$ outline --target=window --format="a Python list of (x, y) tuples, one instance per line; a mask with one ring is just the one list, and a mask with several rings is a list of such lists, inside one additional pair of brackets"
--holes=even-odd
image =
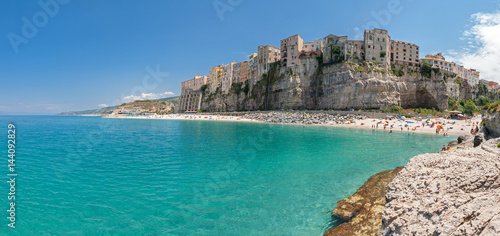
[(383, 42), (385, 42), (385, 39), (383, 39)]
[(380, 38), (377, 38), (377, 41), (380, 41)]
[(370, 34), (369, 39), (370, 40), (372, 40), (372, 36)]
[(380, 46), (380, 50), (383, 50), (382, 46)]

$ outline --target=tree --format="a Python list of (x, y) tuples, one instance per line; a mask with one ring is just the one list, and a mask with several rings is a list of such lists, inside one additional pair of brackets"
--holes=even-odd
[(464, 107), (464, 113), (468, 115), (472, 115), (474, 112), (478, 111), (478, 109), (474, 103), (470, 98), (466, 103)]
[(421, 67), (420, 73), (422, 74), (420, 75), (427, 77), (427, 78), (431, 78), (431, 75), (432, 67), (428, 62), (424, 62)]

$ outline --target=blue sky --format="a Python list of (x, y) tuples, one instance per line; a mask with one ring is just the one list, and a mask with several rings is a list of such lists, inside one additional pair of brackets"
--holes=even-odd
[[(478, 63), (478, 58), (500, 59), (497, 46), (491, 44), (500, 23), (499, 3), (493, 0), (477, 1), (464, 0), (444, 1), (411, 0), (351, 1), (320, 0), (316, 1), (213, 0), (203, 1), (143, 1), (117, 0), (111, 1), (41, 0), (40, 3), (50, 3), (47, 11), (36, 1), (21, 1), (7, 0), (0, 3), (0, 70), (0, 114), (53, 114), (63, 111), (92, 109), (107, 105), (116, 105), (131, 98), (180, 95), (180, 81), (190, 79), (195, 75), (206, 75), (212, 66), (237, 61), (242, 61), (260, 45), (268, 44), (278, 46), (281, 39), (299, 33), (307, 42), (330, 34), (345, 35), (354, 38), (361, 35), (364, 28), (386, 28), (393, 39), (417, 43), (421, 49), (421, 56), (430, 53), (441, 52), (468, 67), (481, 67), (480, 70), (488, 70), (483, 63)], [(493, 69), (488, 73), (481, 73), (493, 81)]]

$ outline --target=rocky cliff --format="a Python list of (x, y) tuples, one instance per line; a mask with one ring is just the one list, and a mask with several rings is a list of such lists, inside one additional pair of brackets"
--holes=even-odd
[(489, 135), (492, 136), (496, 137), (500, 137), (500, 111), (496, 110), (491, 113), (486, 113), (484, 118), (483, 121), (485, 124), (485, 128)]
[(163, 102), (157, 101), (151, 101), (147, 100), (145, 101), (135, 101), (130, 103), (126, 103), (118, 106), (114, 109), (112, 115), (125, 114), (130, 114), (153, 113), (158, 113), (156, 114), (165, 113), (172, 113), (174, 110), (174, 104), (170, 102), (162, 101)]
[(500, 139), (491, 139), (474, 148), (474, 138), (470, 138), (460, 149), (433, 154), (425, 154), (414, 157), (389, 185), (389, 189), (386, 196), (388, 202), (383, 214), (383, 220), (385, 229), (381, 235), (500, 235), (500, 151), (496, 146)]
[(263, 110), (296, 109), (378, 109), (394, 103), (405, 108), (420, 107), (425, 108), (448, 109), (448, 97), (460, 98), (465, 97), (472, 97), (471, 88), (462, 88), (455, 82), (455, 78), (448, 78), (443, 75), (437, 75), (432, 78), (427, 78), (417, 73), (407, 73), (400, 77), (386, 71), (380, 70), (376, 64), (365, 62), (358, 64), (350, 62), (328, 65), (320, 64), (317, 59), (304, 59), (303, 63), (291, 68), (281, 67), (277, 64), (273, 64), (272, 69), (267, 73), (254, 85), (250, 84), (250, 89), (246, 94), (242, 88), (243, 84), (234, 84), (229, 94), (222, 94), (220, 89), (216, 91), (205, 91), (202, 101), (202, 110), (214, 111)]

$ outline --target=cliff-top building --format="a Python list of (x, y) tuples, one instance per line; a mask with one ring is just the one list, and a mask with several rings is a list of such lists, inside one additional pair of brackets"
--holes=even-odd
[(179, 103), (176, 108), (176, 112), (181, 112), (181, 113), (185, 112), (196, 111), (200, 109), (201, 107), (202, 92), (201, 89), (202, 86), (207, 84), (208, 80), (208, 76), (194, 76), (194, 78), (186, 81), (181, 82), (181, 95), (179, 98)]
[(247, 76), (247, 80), (249, 80), (250, 84), (255, 84), (256, 80), (257, 82), (258, 63), (257, 58), (258, 54), (256, 53), (252, 53), (252, 54), (248, 56), (248, 63)]
[(419, 66), (419, 46), (415, 44), (401, 41), (391, 41), (391, 55), (390, 53), (391, 64), (396, 65), (404, 65), (416, 70)]
[(257, 58), (257, 71), (256, 80), (251, 82), (255, 84), (257, 80), (260, 80), (264, 72), (265, 74), (270, 68), (270, 64), (281, 60), (281, 54), (280, 49), (274, 46), (270, 45), (262, 46), (263, 45), (259, 46), (258, 45)]
[(287, 67), (296, 65), (301, 63), (300, 56), (301, 53), (316, 52), (322, 52), (323, 42), (321, 39), (317, 39), (312, 42), (305, 43), (302, 37), (297, 34), (289, 37), (280, 41), (281, 61), (282, 65)]
[(223, 72), (221, 80), (221, 87), (223, 95), (228, 93), (230, 89), (234, 79), (233, 72), (234, 67), (236, 63), (234, 62), (233, 62), (223, 66)]
[(209, 72), (208, 82), (207, 83), (209, 90), (211, 93), (215, 92), (217, 88), (221, 83), (222, 78), (224, 71), (224, 67), (223, 65), (219, 65), (219, 66), (212, 67)]
[(365, 30), (363, 40), (349, 40), (347, 36), (339, 36), (331, 34), (327, 36), (323, 39), (323, 60), (325, 63), (342, 60), (359, 59), (378, 63), (384, 66), (386, 70), (390, 69), (392, 65), (406, 65), (415, 68), (419, 67), (419, 47), (415, 44), (399, 41), (393, 41), (385, 29), (376, 29), (370, 30)]
[(479, 71), (472, 69), (468, 69), (464, 67), (453, 62), (447, 61), (446, 60), (442, 53), (438, 53), (434, 55), (427, 55), (419, 61), (422, 63), (429, 63), (432, 67), (437, 68), (444, 72), (457, 74), (456, 75), (459, 77), (466, 80), (469, 85), (473, 86), (479, 84)]

